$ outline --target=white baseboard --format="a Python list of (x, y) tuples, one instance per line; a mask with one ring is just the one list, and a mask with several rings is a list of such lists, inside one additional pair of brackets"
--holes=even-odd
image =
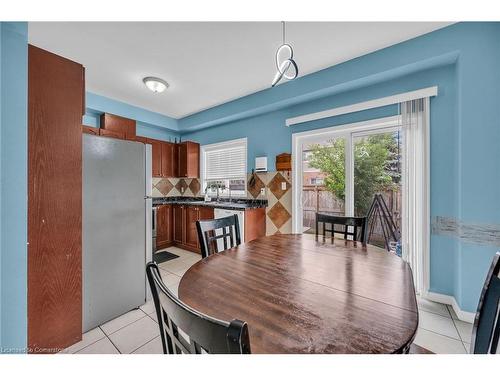
[(475, 318), (475, 313), (465, 311), (461, 310), (454, 296), (447, 295), (431, 292), (422, 293), (422, 297), (429, 300), (449, 305), (451, 305), (455, 313), (460, 320), (470, 323), (473, 323)]

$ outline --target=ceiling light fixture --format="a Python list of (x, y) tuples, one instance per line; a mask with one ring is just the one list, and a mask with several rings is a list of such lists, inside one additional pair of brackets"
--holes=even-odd
[(156, 93), (160, 93), (162, 92), (169, 87), (169, 84), (165, 81), (159, 78), (155, 77), (146, 77), (143, 79), (143, 83), (152, 91)]
[(289, 80), (295, 79), (298, 75), (298, 68), (296, 63), (293, 59), (293, 50), (290, 45), (285, 43), (285, 23), (286, 22), (282, 21), (282, 45), (278, 49), (276, 53), (276, 62), (277, 72), (274, 78), (272, 84), (272, 88), (284, 77)]

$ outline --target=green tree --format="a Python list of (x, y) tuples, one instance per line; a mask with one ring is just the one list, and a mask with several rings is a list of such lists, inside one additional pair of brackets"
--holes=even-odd
[[(367, 214), (375, 193), (384, 189), (395, 188), (400, 180), (398, 140), (390, 133), (367, 136), (355, 141), (354, 150), (355, 214), (361, 216)], [(317, 144), (312, 146), (309, 161), (310, 166), (318, 169), (325, 174), (324, 183), (327, 189), (338, 198), (345, 200), (345, 138), (336, 138), (328, 141), (326, 145)]]

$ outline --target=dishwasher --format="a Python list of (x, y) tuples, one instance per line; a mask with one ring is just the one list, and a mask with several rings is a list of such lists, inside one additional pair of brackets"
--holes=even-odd
[[(222, 209), (214, 208), (214, 217), (215, 219), (227, 217), (236, 214), (238, 217), (241, 240), (242, 244), (245, 242), (244, 229), (244, 216), (245, 210), (240, 210)], [(217, 242), (218, 249), (223, 249), (223, 243), (221, 238)], [(222, 234), (222, 228), (215, 231), (217, 235)]]

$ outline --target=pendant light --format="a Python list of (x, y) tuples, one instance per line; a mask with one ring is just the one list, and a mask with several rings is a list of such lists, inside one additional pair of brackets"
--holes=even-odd
[(277, 71), (272, 83), (273, 88), (283, 77), (289, 80), (295, 79), (298, 75), (298, 68), (296, 63), (293, 58), (293, 49), (290, 45), (285, 42), (285, 23), (286, 22), (282, 21), (282, 44), (276, 52), (276, 56), (275, 58)]

